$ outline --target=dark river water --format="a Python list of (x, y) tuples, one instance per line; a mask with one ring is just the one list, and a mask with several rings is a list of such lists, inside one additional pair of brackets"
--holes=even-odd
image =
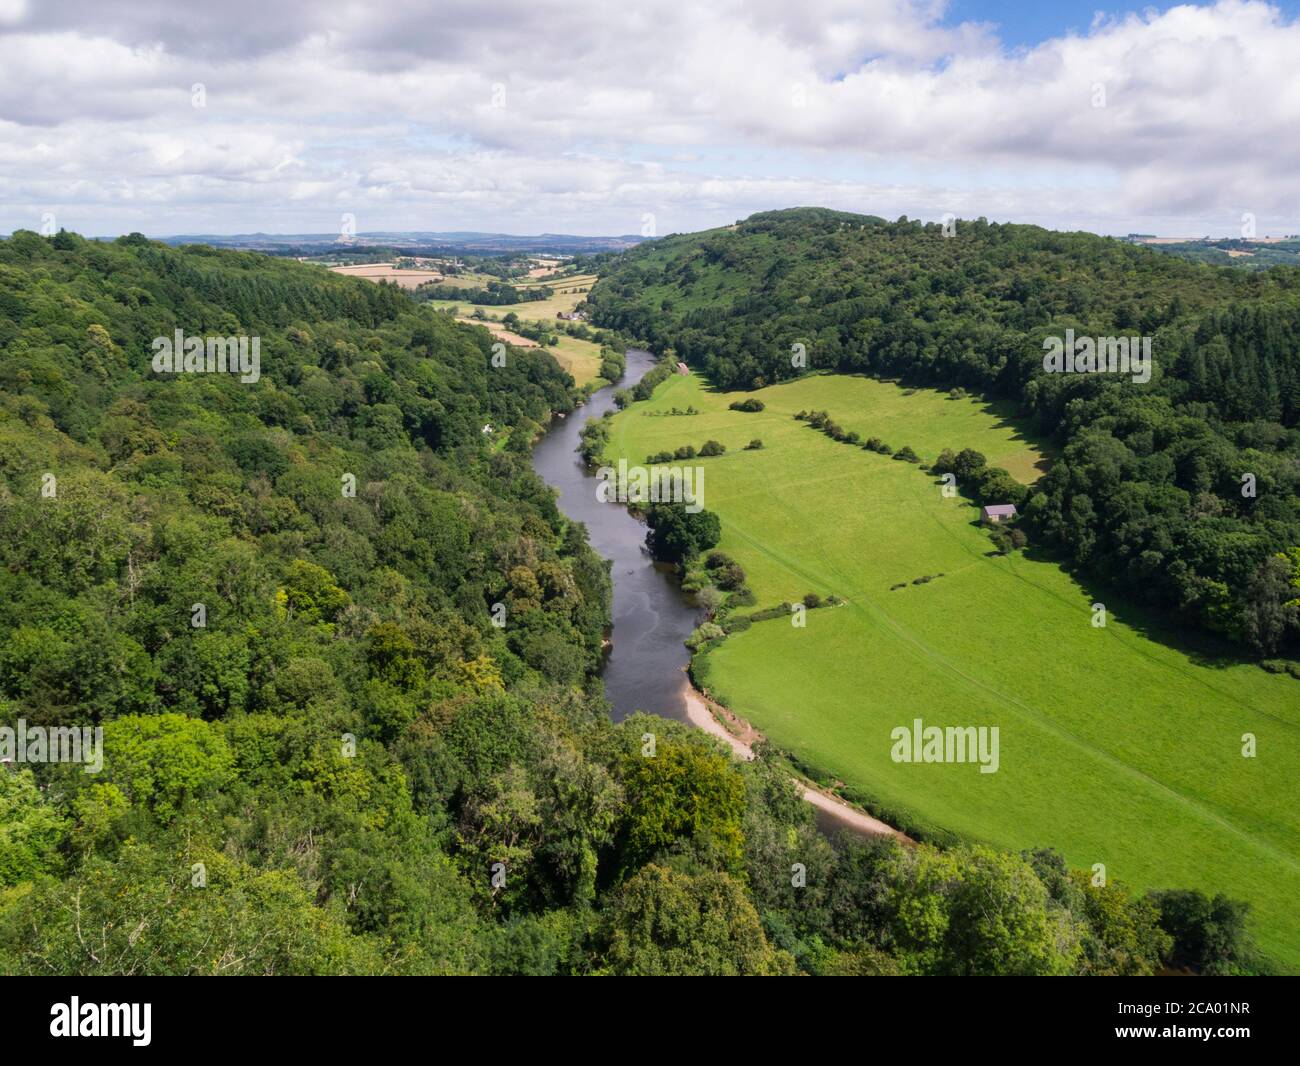
[[(700, 613), (681, 592), (672, 573), (654, 563), (645, 546), (646, 527), (617, 502), (601, 503), (596, 496), (598, 481), (579, 455), (580, 431), (587, 421), (615, 408), (613, 385), (596, 392), (586, 404), (555, 424), (533, 448), (533, 466), (540, 476), (559, 493), (558, 505), (567, 517), (585, 524), (592, 547), (603, 558), (612, 561), (613, 599), (612, 649), (608, 656), (603, 675), (615, 722), (638, 710), (676, 719), (685, 719), (683, 670), (690, 658), (683, 642), (697, 623)], [(656, 364), (653, 354), (633, 348), (627, 352), (627, 371), (617, 388), (630, 388)]]

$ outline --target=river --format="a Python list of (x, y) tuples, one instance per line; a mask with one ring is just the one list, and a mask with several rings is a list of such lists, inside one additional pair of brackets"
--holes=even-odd
[[(615, 722), (638, 710), (685, 721), (686, 717), (684, 668), (690, 659), (684, 643), (702, 615), (683, 593), (670, 569), (654, 563), (645, 545), (646, 527), (617, 502), (601, 503), (596, 494), (598, 482), (578, 454), (581, 427), (614, 408), (614, 385), (601, 389), (565, 419), (558, 419), (533, 448), (533, 468), (559, 494), (558, 505), (565, 515), (586, 525), (590, 544), (601, 557), (612, 561), (613, 591), (611, 649), (602, 675)], [(626, 374), (616, 388), (631, 388), (656, 364), (656, 357), (642, 349), (628, 350)]]

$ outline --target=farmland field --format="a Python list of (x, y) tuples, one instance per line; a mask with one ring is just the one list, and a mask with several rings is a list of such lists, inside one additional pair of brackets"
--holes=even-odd
[[(907, 444), (928, 464), (944, 448), (974, 447), (1024, 481), (1032, 480), (1043, 458), (1004, 413), (979, 401), (854, 377), (813, 377), (756, 391), (767, 410), (753, 415), (726, 409), (741, 393), (717, 394), (695, 376), (670, 378), (652, 398), (616, 416), (609, 453), (639, 464), (649, 454), (715, 438), (727, 446), (727, 455), (705, 459), (705, 506), (722, 517), (722, 548), (741, 562), (761, 608), (812, 593), (843, 597), (844, 606), (808, 611), (806, 629), (777, 618), (732, 635), (700, 665), (711, 691), (788, 751), (887, 810), (906, 811), (918, 823), (1009, 848), (1056, 846), (1076, 868), (1104, 864), (1106, 875), (1143, 888), (1190, 886), (1251, 901), (1259, 945), (1290, 972), (1300, 969), (1300, 867), (1300, 688), (1294, 680), (1180, 645), (1176, 636), (1111, 593), (1087, 589), (1036, 551), (996, 557), (968, 501), (943, 497), (935, 480), (916, 466), (834, 441), (791, 417), (800, 409), (825, 409), (846, 429), (881, 438), (896, 450)], [(890, 761), (890, 731), (918, 719), (937, 726), (998, 726), (1001, 767), (984, 775), (972, 764), (907, 764)], [(650, 418), (647, 413), (694, 405), (702, 415)], [(1107, 625), (1094, 627), (1092, 603), (1106, 600)], [(1243, 733), (1257, 737), (1257, 756), (1242, 757)], [(752, 438), (763, 439), (763, 450), (742, 451)]]
[(583, 386), (598, 379), (600, 367), (600, 345), (564, 334), (559, 334), (559, 343), (555, 346), (548, 346), (547, 349), (565, 370), (569, 372), (578, 386)]
[[(558, 332), (559, 343), (553, 346), (547, 344), (546, 349), (565, 370), (569, 372), (580, 387), (598, 379), (600, 366), (600, 345), (596, 343)], [(485, 307), (486, 320), (475, 319), (461, 313), (456, 314), (457, 322), (485, 327), (496, 338), (521, 347), (538, 347), (537, 342), (507, 329), (500, 324), (501, 316), (499, 307), (496, 314), (489, 313)], [(436, 306), (461, 310), (461, 305), (445, 301), (432, 301)]]
[[(484, 325), (498, 337), (505, 332), (497, 323), (508, 313), (513, 312), (524, 321), (543, 322), (554, 328), (559, 326), (555, 316), (561, 311), (571, 311), (586, 295), (570, 291), (576, 288), (588, 289), (595, 282), (595, 275), (580, 275), (557, 280), (551, 278), (541, 279), (541, 283), (553, 285), (558, 291), (546, 300), (509, 305), (484, 305), (452, 300), (430, 300), (429, 305), (442, 310), (453, 310), (461, 321)], [(571, 375), (580, 387), (597, 379), (600, 365), (600, 345), (560, 333), (558, 346), (548, 346), (548, 350)], [(476, 310), (482, 310), (490, 322), (479, 322), (468, 317)], [(534, 287), (536, 283), (518, 282), (515, 287), (526, 289)], [(516, 344), (510, 337), (502, 337)], [(525, 347), (534, 342), (524, 342)]]
[[(574, 292), (575, 288), (589, 290), (596, 280), (595, 275), (576, 275), (571, 277), (538, 279), (531, 281), (515, 281), (510, 284), (521, 290), (535, 289), (540, 285), (552, 288), (556, 291), (547, 299), (508, 305), (495, 305), (477, 304), (467, 301), (434, 300), (429, 302), (436, 307), (458, 307), (470, 311), (481, 308), (488, 313), (500, 315), (512, 310), (522, 319), (553, 321), (560, 311), (571, 311), (586, 297), (586, 292)], [(461, 279), (448, 279), (447, 284), (459, 284)]]
[(423, 269), (400, 269), (390, 263), (380, 263), (348, 266), (335, 266), (329, 268), (331, 272), (347, 276), (363, 278), (376, 283), (385, 282), (395, 284), (405, 289), (412, 290), (422, 284), (430, 282), (441, 282), (445, 279), (440, 271)]

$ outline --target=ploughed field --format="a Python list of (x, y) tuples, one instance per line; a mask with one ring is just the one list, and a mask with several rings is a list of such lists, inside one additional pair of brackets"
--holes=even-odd
[[(1026, 483), (1036, 477), (1044, 457), (1004, 413), (979, 401), (862, 378), (816, 376), (750, 393), (715, 393), (694, 374), (671, 377), (650, 399), (616, 415), (608, 457), (641, 464), (648, 455), (716, 438), (728, 447), (724, 456), (690, 460), (705, 470), (704, 506), (722, 518), (722, 548), (744, 566), (759, 609), (814, 593), (841, 596), (844, 606), (809, 610), (804, 629), (781, 617), (732, 634), (698, 666), (711, 692), (826, 779), (841, 781), (881, 811), (906, 812), (915, 823), (1012, 849), (1056, 846), (1075, 868), (1104, 864), (1106, 876), (1143, 888), (1195, 887), (1248, 900), (1255, 907), (1252, 928), (1262, 948), (1289, 971), (1300, 971), (1300, 683), (1183, 643), (1181, 635), (1111, 593), (1087, 589), (1035, 549), (998, 558), (977, 522), (978, 510), (962, 498), (943, 498), (938, 481), (917, 466), (833, 440), (791, 416), (799, 410), (825, 410), (843, 427), (933, 461), (943, 448), (973, 447)], [(895, 762), (891, 730), (923, 726), (999, 727), (999, 769), (983, 774), (977, 764)], [(730, 411), (730, 402), (754, 395), (767, 405), (760, 414)], [(1092, 603), (1105, 601), (1107, 625), (1094, 628)], [(693, 406), (701, 415), (652, 417), (651, 413)], [(1242, 757), (1246, 733), (1256, 737), (1256, 757)], [(753, 437), (763, 440), (763, 450), (742, 450)]]

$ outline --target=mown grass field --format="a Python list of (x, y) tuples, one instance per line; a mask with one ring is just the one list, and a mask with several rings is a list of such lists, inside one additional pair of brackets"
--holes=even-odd
[[(845, 428), (914, 450), (928, 463), (945, 447), (973, 447), (1028, 482), (1041, 456), (1002, 413), (980, 402), (861, 378), (814, 377), (757, 391), (768, 408), (757, 415), (726, 410), (741, 394), (715, 394), (694, 375), (669, 379), (650, 400), (616, 416), (610, 455), (641, 463), (649, 453), (718, 438), (728, 454), (705, 460), (705, 506), (723, 519), (723, 548), (743, 564), (761, 608), (815, 592), (843, 597), (846, 605), (809, 611), (805, 629), (777, 619), (733, 635), (707, 659), (710, 689), (784, 748), (888, 808), (906, 810), (923, 824), (1013, 849), (1055, 845), (1076, 868), (1104, 863), (1107, 875), (1141, 888), (1195, 887), (1251, 901), (1259, 945), (1288, 971), (1300, 973), (1300, 683), (1177, 644), (1178, 637), (1111, 594), (1087, 590), (1055, 564), (1033, 553), (996, 557), (970, 503), (943, 497), (936, 481), (916, 466), (835, 442), (791, 417), (799, 409), (825, 409)], [(895, 764), (889, 731), (916, 718), (931, 726), (999, 726), (1000, 769), (983, 775), (974, 764)], [(647, 412), (693, 405), (705, 413), (691, 417), (647, 417)], [(1091, 603), (1106, 601), (1108, 625), (1093, 627)], [(1246, 732), (1258, 738), (1256, 758), (1241, 755)], [(740, 450), (755, 436), (766, 444), (760, 452)], [(924, 585), (912, 579), (943, 573)]]

